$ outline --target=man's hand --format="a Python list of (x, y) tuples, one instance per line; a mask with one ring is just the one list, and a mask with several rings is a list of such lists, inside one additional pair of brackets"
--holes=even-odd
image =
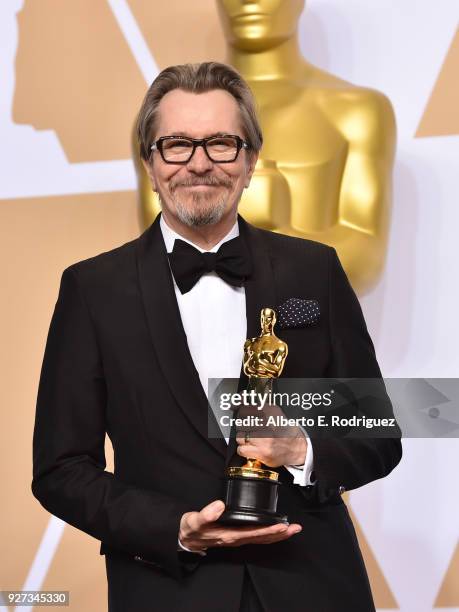
[(267, 527), (229, 527), (221, 526), (215, 523), (225, 509), (223, 501), (218, 500), (211, 503), (198, 512), (188, 512), (183, 515), (180, 523), (179, 540), (183, 546), (195, 552), (206, 550), (210, 547), (234, 547), (246, 544), (269, 544), (285, 540), (303, 529), (300, 524), (283, 525), (274, 525)]
[[(269, 467), (278, 467), (282, 465), (304, 465), (307, 449), (307, 440), (305, 435), (299, 427), (293, 426), (280, 426), (273, 428), (262, 426), (250, 428), (249, 442), (245, 442), (247, 430), (239, 429), (236, 439), (238, 445), (237, 452), (240, 456), (257, 459)], [(255, 415), (261, 418), (265, 424), (269, 416), (285, 416), (281, 409), (274, 405), (265, 405), (260, 412), (252, 407), (241, 407), (238, 412), (238, 417), (244, 417), (248, 415)]]

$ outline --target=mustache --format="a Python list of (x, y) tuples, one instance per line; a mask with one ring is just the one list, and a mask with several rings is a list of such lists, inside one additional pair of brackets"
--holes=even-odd
[(183, 187), (187, 187), (199, 185), (217, 186), (221, 186), (229, 188), (232, 186), (232, 181), (228, 179), (215, 177), (216, 176), (204, 176), (200, 177), (195, 177), (187, 179), (183, 179), (170, 182), (170, 191), (172, 192), (179, 186)]

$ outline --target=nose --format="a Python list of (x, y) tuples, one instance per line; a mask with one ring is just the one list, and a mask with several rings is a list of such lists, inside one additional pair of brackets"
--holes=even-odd
[(192, 157), (187, 164), (187, 169), (191, 172), (201, 174), (207, 172), (212, 169), (213, 163), (208, 157), (203, 147), (204, 146), (197, 146), (194, 153)]

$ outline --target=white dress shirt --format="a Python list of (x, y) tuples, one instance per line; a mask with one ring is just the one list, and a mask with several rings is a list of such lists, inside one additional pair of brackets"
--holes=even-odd
[[(204, 391), (208, 397), (208, 378), (239, 378), (243, 357), (243, 346), (246, 339), (247, 328), (245, 294), (245, 287), (233, 287), (224, 281), (214, 272), (208, 272), (203, 275), (190, 291), (182, 295), (174, 279), (175, 293), (190, 352)], [(294, 477), (294, 483), (303, 486), (311, 484), (310, 477), (313, 467), (313, 452), (311, 442), (308, 438), (306, 458), (303, 466), (285, 466)], [(205, 250), (177, 233), (169, 227), (161, 214), (160, 225), (167, 252), (172, 252), (175, 239), (180, 239), (192, 245), (201, 252)], [(223, 243), (240, 235), (237, 220), (228, 233), (208, 252), (216, 252)]]

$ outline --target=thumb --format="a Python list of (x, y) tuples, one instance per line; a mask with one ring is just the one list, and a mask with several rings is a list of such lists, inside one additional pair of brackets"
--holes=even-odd
[(199, 517), (202, 521), (202, 523), (214, 522), (219, 518), (225, 509), (225, 505), (223, 501), (220, 500), (216, 500), (204, 507), (200, 512), (200, 517)]

